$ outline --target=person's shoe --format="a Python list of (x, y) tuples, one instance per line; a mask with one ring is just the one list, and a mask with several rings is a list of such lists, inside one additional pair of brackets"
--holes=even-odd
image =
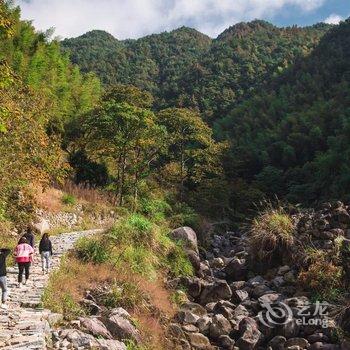
[(27, 281), (28, 280), (24, 280), (23, 285), (26, 285)]
[(21, 288), (22, 287), (22, 283), (18, 283), (18, 288)]
[(43, 274), (45, 274), (45, 270), (43, 268), (42, 273)]

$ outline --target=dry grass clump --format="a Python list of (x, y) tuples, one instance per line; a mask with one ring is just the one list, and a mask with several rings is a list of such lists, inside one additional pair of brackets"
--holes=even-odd
[(255, 218), (252, 223), (249, 230), (250, 235), (249, 238), (249, 244), (252, 255), (260, 260), (271, 259), (276, 253), (288, 250), (294, 244), (294, 237), (295, 225), (290, 215), (285, 210), (283, 207), (274, 208), (270, 207), (266, 209)]
[(70, 195), (75, 197), (80, 200), (101, 205), (107, 205), (115, 204), (116, 201), (114, 196), (110, 193), (100, 191), (90, 186), (80, 184), (76, 184), (72, 181), (68, 181), (63, 185), (61, 186), (61, 190), (66, 193), (70, 194)]
[(312, 249), (309, 253), (309, 261), (310, 263), (307, 269), (302, 269), (298, 276), (298, 282), (303, 289), (310, 291), (316, 300), (334, 300), (338, 298), (341, 293), (342, 285), (342, 278), (343, 272), (342, 267), (335, 264), (327, 258), (326, 252), (318, 249)]
[(38, 207), (43, 209), (49, 212), (56, 213), (62, 211), (63, 207), (62, 198), (63, 193), (59, 190), (54, 188), (49, 188), (43, 189), (40, 187), (36, 187), (35, 193), (35, 199), (38, 206)]

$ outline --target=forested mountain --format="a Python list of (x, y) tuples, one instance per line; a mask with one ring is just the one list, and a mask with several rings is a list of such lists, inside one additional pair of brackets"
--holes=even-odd
[[(101, 76), (108, 85), (114, 81), (131, 83), (153, 92), (156, 100), (156, 108), (169, 105), (187, 106), (199, 110), (203, 118), (212, 125), (216, 137), (230, 142), (230, 151), (224, 164), (231, 195), (230, 206), (243, 212), (246, 204), (259, 200), (266, 195), (276, 195), (294, 202), (310, 203), (323, 199), (337, 198), (347, 200), (350, 187), (349, 172), (348, 109), (349, 63), (349, 21), (333, 28), (328, 25), (320, 24), (305, 28), (278, 28), (266, 22), (255, 21), (250, 23), (241, 23), (229, 28), (216, 38), (212, 40), (186, 28), (171, 32), (131, 41), (119, 41), (103, 32), (91, 32), (79, 38), (66, 40), (62, 44), (72, 52), (74, 61), (86, 70), (93, 69), (99, 74), (94, 65), (102, 64), (93, 60), (89, 55), (97, 44), (91, 44), (93, 38), (101, 49), (108, 50), (109, 56), (104, 56), (103, 65), (114, 67), (110, 82), (104, 78), (108, 70)], [(176, 48), (181, 52), (181, 56), (168, 56)], [(122, 52), (130, 53), (125, 60), (118, 59)], [(119, 55), (112, 55), (113, 49)], [(85, 46), (80, 43), (84, 40)]]
[(110, 85), (118, 83), (135, 85), (152, 93), (157, 99), (157, 105), (169, 106), (171, 101), (178, 93), (178, 88), (183, 77), (183, 72), (197, 63), (200, 58), (207, 52), (211, 43), (211, 39), (193, 29), (183, 27), (168, 33), (148, 36), (138, 40), (131, 40), (119, 41), (104, 31), (92, 31), (74, 39), (67, 39), (62, 42), (63, 47), (67, 48), (71, 55), (72, 62), (78, 64), (84, 72), (94, 71), (106, 85)]
[(322, 24), (304, 28), (278, 28), (269, 23), (257, 20), (249, 23), (241, 23), (229, 28), (214, 40), (192, 29), (183, 27), (173, 31), (149, 36), (136, 40), (119, 41), (104, 31), (93, 31), (76, 38), (63, 40), (62, 44), (71, 54), (72, 61), (77, 64), (86, 72), (93, 71), (108, 85), (116, 83), (133, 84), (152, 93), (156, 101), (156, 108), (175, 106), (197, 108), (209, 122), (222, 116), (225, 112), (272, 75), (277, 75), (292, 63), (296, 57), (307, 55), (331, 26)]
[(293, 66), (264, 86), (262, 90), (223, 117), (218, 124), (219, 132), (231, 141), (231, 162), (227, 163), (230, 169), (229, 177), (237, 185), (249, 184), (249, 193), (259, 191), (276, 194), (281, 198), (286, 198), (293, 202), (311, 203), (322, 200), (339, 199), (349, 201), (350, 185), (350, 39), (350, 19), (331, 30), (322, 38), (319, 44), (308, 57), (298, 59)]

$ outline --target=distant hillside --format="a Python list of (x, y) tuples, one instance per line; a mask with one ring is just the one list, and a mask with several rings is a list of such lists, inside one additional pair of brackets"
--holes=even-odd
[(293, 27), (289, 28), (278, 28), (269, 23), (259, 20), (248, 23), (241, 23), (229, 28), (213, 40), (193, 29), (183, 27), (168, 33), (155, 34), (136, 40), (119, 41), (104, 31), (93, 31), (76, 38), (63, 40), (62, 46), (71, 53), (71, 60), (80, 66), (84, 72), (94, 71), (106, 85), (118, 83), (133, 84), (152, 93), (156, 99), (156, 107), (161, 108), (175, 105), (183, 107), (194, 107), (201, 111), (207, 120), (217, 119), (256, 87), (265, 81), (266, 76), (278, 74), (294, 61), (296, 57), (307, 55), (315, 46), (331, 26), (322, 24), (304, 28)]
[(241, 187), (248, 186), (250, 194), (259, 191), (270, 194), (276, 194), (293, 202), (311, 203), (324, 199), (329, 199), (350, 201), (350, 48), (350, 19), (328, 31), (319, 44), (308, 57), (298, 59), (293, 66), (274, 79), (250, 99), (228, 112), (215, 126), (216, 134), (230, 140), (232, 144), (232, 158), (226, 165), (232, 181)]

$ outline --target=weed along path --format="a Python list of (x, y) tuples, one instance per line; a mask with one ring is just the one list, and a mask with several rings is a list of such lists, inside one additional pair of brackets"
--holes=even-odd
[[(50, 275), (43, 274), (41, 268), (41, 260), (36, 247), (36, 254), (34, 263), (31, 267), (31, 275), (27, 285), (18, 288), (17, 277), (17, 267), (12, 267), (8, 268), (8, 287), (9, 291), (8, 306), (7, 310), (0, 309), (0, 349), (7, 350), (20, 350), (47, 349), (46, 338), (50, 333), (50, 323), (55, 320), (56, 315), (42, 308), (42, 297)], [(62, 255), (72, 248), (75, 242), (80, 238), (84, 236), (88, 236), (103, 231), (102, 230), (92, 230), (67, 233), (51, 237), (53, 248), (52, 267), (51, 271), (59, 267)]]

